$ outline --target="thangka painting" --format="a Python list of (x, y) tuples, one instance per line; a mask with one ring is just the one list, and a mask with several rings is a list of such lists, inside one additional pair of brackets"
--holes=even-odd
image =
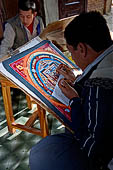
[[(66, 57), (63, 54), (56, 46), (49, 41), (45, 40), (33, 47), (6, 60), (1, 63), (3, 69), (0, 70), (4, 75), (12, 81), (23, 90), (27, 92), (29, 95), (34, 97), (33, 94), (35, 95), (35, 99), (38, 101), (39, 100), (54, 112), (58, 118), (68, 125), (70, 126), (71, 120), (71, 112), (69, 105), (65, 105), (64, 103), (60, 101), (52, 95), (54, 91), (56, 84), (57, 84), (58, 76), (56, 73), (56, 68), (62, 63), (67, 64), (71, 67), (76, 67), (74, 63), (73, 63)], [(5, 68), (6, 72), (5, 74), (4, 70)]]

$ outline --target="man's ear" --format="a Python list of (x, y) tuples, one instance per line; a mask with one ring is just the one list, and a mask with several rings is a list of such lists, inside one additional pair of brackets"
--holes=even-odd
[(34, 12), (34, 17), (38, 16), (37, 15), (37, 12)]
[(85, 44), (80, 42), (79, 44), (78, 42), (77, 49), (78, 50), (81, 57), (84, 58), (87, 56), (87, 48)]
[(68, 44), (67, 43), (67, 48), (70, 52), (72, 55), (75, 51), (75, 50), (73, 46)]

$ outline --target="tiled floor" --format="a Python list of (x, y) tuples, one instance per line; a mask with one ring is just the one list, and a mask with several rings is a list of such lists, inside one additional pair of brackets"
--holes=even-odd
[[(29, 170), (29, 163), (28, 159), (29, 155), (29, 151), (32, 146), (40, 140), (41, 140), (41, 137), (34, 135), (31, 134), (26, 132), (22, 132), (18, 130), (16, 132), (14, 135), (10, 134), (9, 133), (7, 127), (4, 110), (3, 101), (1, 90), (1, 85), (0, 88), (0, 170)], [(31, 111), (28, 110), (26, 101), (25, 96), (25, 95), (22, 91), (21, 94), (16, 96), (16, 97), (13, 101), (13, 109), (16, 117), (22, 117), (18, 120), (23, 123), (26, 119), (26, 114), (30, 114)], [(49, 128), (51, 132), (51, 134), (60, 133), (65, 130), (64, 129), (63, 127), (62, 127), (60, 122), (56, 120), (53, 116), (48, 114)], [(111, 10), (111, 11), (108, 15), (104, 15), (108, 23), (111, 33), (113, 32), (113, 6)], [(110, 165), (110, 169), (113, 170), (113, 161), (111, 161)], [(12, 97), (13, 95), (13, 90), (12, 92)]]
[[(0, 87), (0, 170), (29, 170), (29, 160), (28, 162), (29, 152), (30, 148), (40, 140), (41, 140), (41, 137), (25, 132), (20, 132), (22, 131), (17, 130), (15, 134), (9, 134), (5, 117), (4, 109), (3, 104), (3, 100), (1, 92), (1, 85)], [(25, 94), (21, 91), (20, 90), (21, 94), (17, 96), (16, 97), (13, 101), (13, 108), (15, 115), (16, 118), (18, 119), (19, 123), (23, 123), (26, 121), (27, 117), (27, 115), (32, 113), (27, 107), (26, 99), (25, 98)], [(55, 118), (48, 114), (49, 128), (51, 132), (51, 134), (58, 133), (62, 132), (64, 129), (61, 125), (61, 123), (55, 119)], [(13, 95), (13, 89), (12, 91), (12, 97)], [(38, 121), (37, 124), (38, 126)]]

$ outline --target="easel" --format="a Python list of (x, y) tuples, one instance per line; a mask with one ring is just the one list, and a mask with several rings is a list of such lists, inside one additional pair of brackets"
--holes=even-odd
[[(37, 109), (28, 120), (25, 125), (17, 124), (15, 122), (14, 116), (13, 114), (12, 105), (10, 88), (19, 88), (10, 81), (1, 75), (0, 76), (0, 81), (2, 89), (3, 98), (5, 111), (8, 127), (10, 133), (14, 133), (16, 129), (18, 129), (32, 133), (44, 137), (48, 135), (48, 128), (47, 121), (45, 108), (43, 107), (37, 102), (33, 100), (32, 102), (27, 94), (26, 97), (28, 105), (28, 108), (31, 109), (31, 103), (35, 102), (37, 105)], [(62, 44), (59, 43), (61, 42), (57, 42), (62, 48), (63, 49), (62, 51), (68, 50), (66, 49), (66, 45), (64, 41), (63, 33), (65, 26), (76, 16), (72, 16), (52, 23), (47, 26), (44, 30), (40, 36), (43, 39), (47, 39), (54, 40), (54, 38), (57, 39), (55, 38), (59, 39), (58, 37), (60, 36), (64, 43)], [(39, 118), (40, 122), (40, 126), (41, 128), (40, 130), (33, 128), (33, 125), (34, 123), (37, 118)], [(49, 110), (50, 112), (49, 108), (46, 108), (46, 110)], [(6, 55), (4, 59), (7, 58)], [(39, 38), (38, 40), (40, 41)], [(53, 114), (54, 116), (54, 113)]]
[[(19, 88), (3, 76), (0, 73), (0, 80), (2, 91), (4, 106), (6, 117), (8, 128), (9, 132), (11, 133), (15, 133), (16, 129), (20, 129), (20, 130), (29, 132), (30, 133), (44, 137), (48, 135), (48, 127), (46, 115), (46, 111), (41, 107), (33, 99), (32, 102), (30, 98), (27, 94), (26, 96), (28, 107), (30, 110), (31, 108), (32, 103), (33, 103), (37, 104), (37, 108), (34, 112), (30, 117), (26, 123), (27, 124), (23, 125), (15, 123), (15, 119), (13, 113), (12, 105), (11, 94), (11, 88)], [(40, 119), (40, 129), (37, 129), (33, 127), (33, 125), (38, 117), (39, 121)]]

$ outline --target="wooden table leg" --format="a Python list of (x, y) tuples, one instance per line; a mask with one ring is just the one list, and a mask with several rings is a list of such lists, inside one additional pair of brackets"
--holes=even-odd
[(12, 124), (15, 120), (14, 119), (12, 106), (11, 97), (11, 93), (10, 88), (8, 85), (7, 87), (5, 83), (1, 83), (2, 91), (4, 106), (5, 112), (7, 121), (8, 129), (10, 133), (14, 133), (16, 129), (12, 127)]
[[(37, 109), (34, 112), (29, 118), (25, 125), (20, 124), (15, 122), (14, 116), (13, 113), (12, 103), (11, 94), (11, 86), (12, 88), (16, 88), (15, 86), (10, 83), (11, 82), (4, 80), (6, 79), (1, 79), (1, 84), (3, 99), (5, 112), (7, 123), (8, 129), (10, 133), (13, 133), (17, 130), (15, 129), (20, 129), (20, 130), (29, 132), (30, 133), (35, 134), (40, 136), (45, 137), (48, 135), (49, 135), (47, 119), (46, 112), (42, 107), (35, 102), (32, 98), (27, 95), (26, 96), (27, 101), (29, 109), (31, 109), (33, 103), (37, 105)], [(40, 129), (33, 127), (34, 124), (37, 118), (38, 119), (40, 120)]]
[(38, 112), (40, 116), (39, 115), (40, 123), (40, 127), (42, 135), (42, 137), (45, 137), (49, 135), (48, 124), (46, 113), (46, 112), (42, 107), (37, 104), (38, 110)]
[(26, 96), (27, 104), (29, 109), (32, 109), (32, 104), (29, 96), (27, 94)]

